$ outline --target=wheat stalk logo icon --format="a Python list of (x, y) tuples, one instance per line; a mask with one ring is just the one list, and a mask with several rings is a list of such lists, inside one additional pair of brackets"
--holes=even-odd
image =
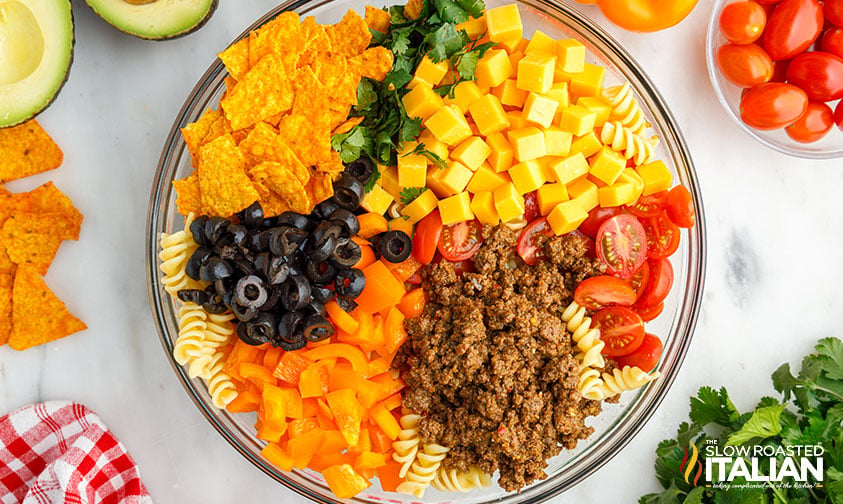
[[(690, 453), (688, 448), (683, 448), (684, 452), (684, 456), (680, 466), (680, 470), (684, 476), (686, 483), (691, 484), (696, 487), (702, 474), (702, 465), (698, 458), (698, 449), (693, 443), (689, 441)], [(691, 476), (695, 472), (692, 482), (691, 480)]]

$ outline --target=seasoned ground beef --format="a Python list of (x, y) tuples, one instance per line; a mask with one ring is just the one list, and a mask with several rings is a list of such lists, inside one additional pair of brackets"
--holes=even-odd
[(566, 236), (537, 240), (548, 259), (533, 266), (526, 265), (515, 252), (518, 233), (505, 227), (484, 227), (484, 243), (473, 259), (475, 272), (458, 275), (447, 260), (423, 270), (423, 286), (429, 299), (421, 316), (404, 322), (409, 336), (396, 359), (407, 385), (402, 405), (422, 415), (420, 434), (423, 443), (438, 443), (451, 449), (444, 466), (466, 471), (471, 463), (489, 473), (500, 472), (499, 484), (509, 492), (545, 477), (546, 460), (589, 436), (593, 429), (585, 425), (584, 418), (601, 412), (601, 403), (583, 399), (577, 389), (578, 363), (572, 353), (572, 340), (559, 316), (572, 299), (573, 289), (583, 279), (603, 272), (598, 260), (585, 257), (586, 245), (581, 239)]

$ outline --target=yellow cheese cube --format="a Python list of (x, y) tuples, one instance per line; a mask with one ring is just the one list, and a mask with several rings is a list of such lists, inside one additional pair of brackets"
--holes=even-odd
[(566, 185), (559, 183), (549, 183), (541, 186), (537, 191), (537, 201), (541, 215), (547, 215), (554, 207), (560, 203), (568, 200), (568, 195)]
[(420, 143), (422, 143), (425, 149), (435, 154), (444, 161), (448, 159), (449, 155), (449, 148), (442, 142), (433, 138), (423, 141), (422, 142), (420, 137)]
[(385, 190), (380, 186), (376, 184), (368, 193), (366, 193), (360, 203), (361, 207), (370, 212), (382, 214), (387, 210), (394, 200), (394, 198)]
[(583, 136), (575, 138), (572, 142), (570, 152), (571, 154), (578, 153), (582, 153), (587, 158), (599, 152), (603, 146), (600, 140), (595, 133), (592, 131)]
[(440, 168), (431, 168), (428, 172), (426, 181), (428, 187), (432, 189), (437, 196), (441, 198), (448, 197), (463, 191), (473, 176), (473, 172), (458, 161), (450, 161), (448, 168), (444, 169)]
[(499, 187), (493, 191), (494, 206), (502, 222), (508, 222), (517, 219), (523, 215), (525, 208), (524, 199), (517, 191), (513, 183), (510, 182)]
[(380, 165), (378, 167), (381, 176), (378, 182), (383, 188), (387, 192), (396, 200), (400, 200), (401, 186), (398, 181), (398, 176), (397, 167), (393, 166), (387, 167)]
[(523, 57), (524, 57), (524, 53), (519, 51), (516, 51), (509, 54), (509, 59), (511, 64), (514, 69), (518, 69), (518, 64)]
[(398, 182), (401, 187), (424, 187), (426, 178), (427, 166), (427, 158), (418, 154), (400, 154), (398, 157)]
[(525, 127), (529, 124), (520, 111), (512, 110), (505, 113), (510, 123), (510, 129), (520, 129)]
[(550, 90), (545, 94), (550, 98), (554, 99), (558, 104), (557, 114), (561, 113), (561, 111), (570, 106), (570, 98), (567, 83), (563, 82), (553, 83)]
[(426, 120), (425, 127), (431, 131), (437, 139), (448, 145), (455, 145), (471, 136), (472, 132), (464, 116), (458, 107), (451, 105), (442, 107)]
[(432, 190), (427, 190), (422, 192), (419, 196), (401, 210), (401, 214), (409, 217), (410, 223), (416, 223), (438, 207), (438, 199)]
[(467, 21), (460, 23), (456, 25), (456, 30), (460, 30), (465, 31), (469, 38), (473, 40), (479, 38), (485, 33), (487, 29), (485, 15), (478, 18), (472, 18)]
[(544, 175), (541, 164), (536, 160), (530, 160), (512, 166), (508, 171), (514, 185), (519, 194), (525, 194), (533, 191), (539, 188), (546, 181)]
[(389, 220), (388, 225), (388, 230), (402, 231), (409, 236), (413, 236), (413, 223), (407, 218), (401, 216), (396, 218)]
[(566, 201), (558, 204), (551, 210), (547, 216), (548, 223), (556, 235), (562, 235), (576, 230), (582, 222), (588, 218), (588, 212), (582, 209), (582, 207), (573, 201)]
[(563, 109), (559, 126), (565, 131), (567, 131), (576, 136), (581, 136), (587, 134), (593, 130), (596, 117), (596, 113), (578, 105), (574, 105)]
[(512, 163), (514, 152), (512, 146), (502, 133), (494, 133), (485, 139), (491, 150), (490, 154), (487, 160), (489, 164), (494, 171), (499, 173), (508, 170)]
[(556, 68), (560, 71), (568, 73), (578, 73), (583, 71), (585, 62), (586, 50), (585, 45), (574, 39), (561, 39), (556, 42), (555, 48), (557, 59)]
[(435, 64), (426, 54), (419, 63), (414, 74), (416, 78), (426, 81), (434, 87), (438, 85), (449, 69), (449, 61), (445, 59)]
[(454, 94), (453, 98), (447, 97), (443, 101), (447, 105), (456, 105), (462, 112), (464, 115), (468, 111), (470, 106), (483, 96), (484, 94), (474, 81), (464, 81), (453, 87)]
[(553, 78), (556, 61), (556, 56), (547, 54), (540, 52), (528, 53), (519, 61), (517, 69), (517, 86), (521, 89), (544, 94), (549, 91), (553, 83)]
[(544, 130), (545, 137), (546, 153), (549, 156), (560, 156), (564, 157), (569, 155), (573, 136), (571, 133), (567, 132), (556, 126), (551, 126)]
[(556, 46), (557, 44), (556, 40), (539, 30), (535, 30), (532, 37), (526, 47), (524, 53), (538, 52), (543, 52), (550, 55), (557, 54)]
[(501, 104), (507, 106), (522, 107), (526, 99), (528, 92), (517, 88), (517, 80), (513, 79), (507, 79), (500, 85), (492, 89), (492, 93), (498, 98)]
[(482, 191), (473, 194), (471, 202), (471, 210), (475, 216), (482, 224), (493, 225), (497, 225), (500, 221), (500, 219), (494, 205), (494, 197), (492, 191)]
[(494, 87), (499, 85), (513, 74), (515, 70), (512, 65), (506, 52), (500, 49), (494, 49), (486, 52), (482, 58), (478, 61), (475, 71), (475, 78), (479, 86), (483, 86)]
[(450, 158), (460, 162), (474, 172), (485, 162), (491, 152), (491, 148), (487, 144), (480, 136), (472, 136), (462, 142), (450, 152)]
[(577, 101), (577, 105), (581, 106), (596, 114), (594, 127), (598, 128), (602, 127), (608, 120), (612, 110), (611, 106), (598, 97), (592, 96), (585, 96), (579, 98)]
[(474, 219), (474, 215), (471, 209), (471, 200), (468, 192), (461, 192), (461, 193), (439, 201), (438, 205), (443, 225), (447, 225)]
[(591, 161), (591, 165), (589, 171), (589, 175), (598, 179), (607, 185), (613, 185), (621, 173), (626, 167), (626, 159), (619, 153), (608, 147), (604, 146)]
[(581, 153), (577, 153), (568, 157), (551, 163), (549, 166), (554, 175), (554, 179), (559, 183), (568, 184), (583, 177), (588, 173), (589, 167), (587, 160)]
[(631, 203), (635, 200), (635, 188), (633, 184), (629, 183), (620, 183), (599, 188), (598, 193), (599, 205), (602, 207), (614, 207), (626, 204)]
[(570, 200), (575, 201), (587, 212), (598, 206), (599, 202), (598, 187), (586, 178), (580, 178), (566, 186)]
[(487, 31), (491, 41), (498, 42), (505, 40), (519, 39), (522, 37), (523, 27), (516, 3), (502, 6), (489, 9), (485, 13), (486, 21)]
[(424, 121), (442, 108), (443, 104), (442, 98), (435, 92), (429, 84), (421, 83), (409, 91), (402, 99), (406, 112), (409, 117), (421, 117)]
[(410, 81), (405, 87), (408, 89), (412, 89), (419, 85), (420, 84), (431, 86), (431, 84), (424, 80), (414, 76)]
[(646, 196), (652, 194), (669, 189), (672, 183), (672, 175), (669, 169), (661, 160), (659, 160), (637, 167), (635, 171), (640, 175), (644, 182), (644, 188), (642, 194)]
[(469, 108), (469, 114), (483, 136), (488, 136), (494, 133), (501, 132), (510, 126), (510, 121), (499, 100), (494, 94), (486, 94), (474, 102)]
[(523, 53), (523, 50), (519, 50), (519, 48), (523, 49), (526, 45), (523, 41), (525, 40), (521, 38), (512, 38), (498, 41), (497, 45), (503, 48), (508, 54), (512, 54), (516, 52), (520, 52)]
[(605, 74), (605, 67), (588, 63), (585, 63), (583, 71), (578, 73), (572, 74), (570, 82), (570, 92), (578, 96), (597, 96), (601, 94), (603, 85), (603, 81)]
[(539, 163), (543, 177), (546, 182), (555, 182), (555, 175), (550, 166), (554, 163), (564, 158), (557, 156), (552, 156), (546, 155), (546, 156), (539, 158), (535, 161)]
[(645, 185), (643, 178), (632, 168), (625, 168), (618, 179), (616, 183), (631, 183), (635, 189), (635, 196), (634, 200), (636, 200), (642, 195)]
[(493, 170), (489, 164), (484, 162), (474, 173), (466, 188), (467, 192), (476, 193), (486, 191), (491, 191), (510, 181), (506, 177), (504, 173), (498, 173)]
[(546, 155), (545, 137), (542, 131), (534, 126), (527, 126), (527, 127), (515, 130), (511, 130), (507, 133), (507, 137), (513, 148), (515, 158), (520, 162), (538, 158)]
[(550, 97), (533, 92), (530, 92), (525, 101), (522, 113), (523, 117), (528, 121), (547, 129), (551, 124), (554, 118), (558, 106), (558, 102)]

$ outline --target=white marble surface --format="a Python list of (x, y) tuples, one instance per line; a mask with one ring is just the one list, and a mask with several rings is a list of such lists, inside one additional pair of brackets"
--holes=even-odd
[[(59, 170), (8, 185), (11, 190), (26, 190), (52, 178), (86, 215), (79, 242), (64, 242), (47, 276), (48, 284), (91, 328), (69, 338), (21, 353), (0, 347), (0, 415), (31, 402), (53, 399), (75, 399), (97, 411), (128, 448), (140, 466), (143, 479), (157, 503), (306, 502), (260, 473), (216, 434), (187, 397), (165, 358), (151, 317), (145, 280), (144, 235), (149, 190), (159, 153), (177, 110), (216, 52), (274, 3), (270, 0), (223, 0), (214, 18), (198, 33), (166, 43), (143, 42), (110, 29), (81, 2), (74, 2), (77, 40), (73, 68), (59, 99), (39, 119), (65, 151), (65, 163)], [(712, 3), (704, 0), (680, 26), (651, 35), (628, 34), (607, 24), (592, 6), (585, 9), (635, 56), (659, 88), (684, 131), (700, 176), (708, 225), (708, 260), (705, 299), (693, 343), (677, 380), (654, 417), (621, 453), (573, 490), (557, 498), (555, 502), (633, 502), (641, 494), (658, 488), (652, 469), (655, 445), (687, 417), (688, 397), (702, 384), (727, 385), (738, 408), (750, 408), (761, 395), (773, 393), (768, 375), (785, 359), (796, 363), (821, 336), (839, 335), (843, 298), (839, 293), (843, 272), (839, 247), (843, 246), (843, 214), (839, 206), (843, 175), (843, 161), (807, 161), (786, 157), (757, 144), (732, 123), (716, 102), (704, 68), (704, 32)]]

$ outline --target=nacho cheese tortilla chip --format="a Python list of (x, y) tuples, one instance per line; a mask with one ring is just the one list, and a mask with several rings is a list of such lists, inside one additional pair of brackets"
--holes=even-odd
[(63, 154), (61, 150), (35, 120), (31, 120), (15, 127), (0, 129), (0, 183), (11, 181), (54, 169), (61, 165), (63, 158)]
[(245, 160), (230, 134), (226, 134), (212, 141), (201, 148), (201, 156), (202, 162), (198, 170), (201, 204), (202, 208), (207, 210), (212, 215), (229, 216), (247, 207), (258, 200), (259, 196), (245, 172)]
[(34, 266), (40, 274), (45, 275), (62, 241), (61, 236), (68, 234), (66, 230), (73, 225), (67, 218), (59, 214), (45, 214), (19, 213), (8, 218), (4, 223), (0, 232), (0, 239), (11, 261), (18, 266)]

